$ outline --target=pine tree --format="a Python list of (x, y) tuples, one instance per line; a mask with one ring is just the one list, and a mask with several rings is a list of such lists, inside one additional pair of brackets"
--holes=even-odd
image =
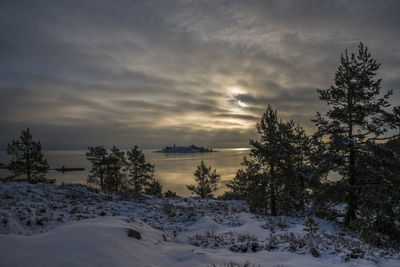
[(34, 141), (30, 132), (29, 127), (26, 131), (22, 130), (21, 135), (18, 140), (12, 140), (12, 144), (8, 144), (7, 153), (12, 157), (8, 168), (13, 174), (17, 176), (22, 175), (26, 175), (28, 182), (32, 183), (46, 180), (44, 177), (50, 167), (42, 152), (41, 145), (39, 141)]
[(104, 178), (106, 170), (108, 153), (106, 149), (102, 146), (98, 146), (94, 147), (89, 147), (88, 150), (89, 150), (86, 154), (86, 156), (87, 160), (91, 161), (92, 165), (89, 176), (87, 182), (90, 184), (100, 185), (100, 187), (103, 191), (105, 189), (104, 184)]
[(281, 171), (280, 178), (282, 181), (283, 187), (281, 190), (280, 210), (287, 213), (291, 213), (294, 211), (303, 211), (305, 207), (305, 203), (308, 199), (308, 189), (312, 188), (314, 184), (318, 183), (320, 178), (316, 169), (313, 165), (312, 156), (314, 152), (315, 148), (310, 137), (305, 132), (302, 126), (294, 124), (294, 121), (290, 121), (284, 125), (284, 133), (282, 141), (282, 147), (286, 150), (285, 154), (286, 156), (281, 163)]
[(293, 186), (289, 184), (293, 182), (293, 160), (291, 160), (291, 154), (294, 148), (292, 145), (294, 133), (293, 134), (294, 121), (284, 122), (278, 118), (277, 113), (269, 104), (260, 121), (256, 126), (260, 139), (256, 141), (250, 139), (250, 144), (252, 147), (250, 155), (260, 166), (260, 175), (256, 176), (256, 183), (254, 188), (261, 193), (262, 191), (269, 196), (269, 207), (272, 216), (277, 216), (280, 202), (284, 200), (282, 197), (284, 191), (288, 192)]
[(393, 113), (386, 111), (390, 105), (388, 100), (393, 91), (389, 91), (382, 96), (380, 95), (381, 79), (374, 79), (380, 66), (371, 56), (366, 47), (361, 42), (358, 49), (358, 55), (352, 54), (348, 55), (347, 51), (341, 57), (341, 63), (335, 75), (335, 85), (325, 90), (318, 90), (321, 100), (326, 102), (330, 109), (323, 117), (319, 112), (314, 120), (318, 130), (315, 136), (324, 141), (328, 150), (333, 171), (337, 171), (342, 177), (341, 181), (344, 185), (347, 205), (347, 209), (344, 222), (347, 226), (355, 219), (361, 197), (360, 193), (364, 178), (361, 171), (363, 166), (363, 156), (368, 154), (369, 148), (375, 141), (390, 139), (394, 137), (389, 131), (399, 127), (400, 108), (393, 109)]
[(246, 199), (249, 204), (250, 208), (253, 212), (265, 212), (270, 209), (271, 215), (275, 216), (279, 213), (291, 213), (295, 211), (302, 211), (306, 200), (308, 196), (307, 191), (315, 180), (319, 178), (313, 166), (311, 157), (313, 148), (311, 140), (305, 133), (303, 128), (292, 120), (284, 122), (278, 118), (277, 112), (269, 104), (260, 121), (256, 126), (260, 138), (256, 141), (250, 140), (251, 149), (250, 158), (244, 157), (242, 164), (245, 168), (238, 171), (234, 179), (227, 185), (231, 190), (230, 195), (235, 195), (242, 199)]
[(216, 169), (212, 170), (211, 167), (212, 166), (206, 167), (203, 160), (201, 163), (197, 168), (195, 172), (194, 171), (195, 180), (197, 183), (197, 185), (187, 185), (188, 190), (189, 190), (198, 195), (202, 198), (212, 198), (213, 196), (213, 192), (217, 190), (217, 185), (220, 179), (220, 175), (216, 173)]
[(269, 104), (261, 119), (256, 125), (257, 131), (260, 136), (260, 140), (256, 141), (250, 139), (250, 144), (252, 147), (250, 156), (257, 160), (262, 169), (261, 182), (256, 181), (256, 186), (260, 188), (261, 192), (269, 195), (271, 215), (276, 217), (277, 213), (277, 198), (279, 183), (278, 172), (279, 174), (279, 164), (284, 155), (282, 143), (282, 135), (281, 128), (282, 124), (277, 115), (277, 111), (272, 109), (272, 108)]
[(105, 189), (109, 192), (113, 191), (118, 192), (122, 187), (126, 187), (126, 176), (122, 168), (125, 166), (125, 153), (119, 149), (113, 146), (105, 161), (106, 163), (106, 169), (105, 173), (104, 182)]
[(135, 147), (127, 152), (126, 168), (125, 169), (127, 173), (129, 183), (133, 186), (134, 194), (137, 195), (141, 194), (145, 188), (149, 183), (153, 183), (153, 185), (156, 185), (154, 180), (154, 165), (147, 162), (143, 153), (136, 145)]

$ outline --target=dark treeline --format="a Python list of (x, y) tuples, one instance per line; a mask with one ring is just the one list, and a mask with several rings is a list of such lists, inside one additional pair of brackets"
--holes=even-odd
[[(334, 85), (327, 89), (318, 91), (320, 98), (328, 107), (328, 111), (324, 114), (317, 113), (313, 121), (317, 129), (313, 135), (307, 135), (303, 127), (292, 120), (283, 122), (278, 116), (278, 112), (268, 105), (256, 127), (259, 139), (250, 141), (251, 150), (249, 156), (244, 158), (242, 164), (235, 177), (228, 185), (229, 190), (219, 197), (225, 199), (239, 199), (247, 201), (252, 212), (266, 214), (273, 216), (286, 215), (295, 216), (314, 215), (331, 219), (340, 219), (344, 225), (359, 232), (368, 240), (378, 245), (388, 244), (400, 241), (400, 141), (399, 137), (400, 123), (400, 107), (396, 107), (389, 111), (390, 105), (388, 101), (393, 92), (381, 93), (381, 80), (375, 77), (380, 66), (371, 56), (367, 48), (361, 43), (356, 54), (343, 53), (334, 80)], [(154, 177), (154, 165), (146, 162), (143, 152), (136, 146), (126, 152), (114, 147), (108, 152), (103, 146), (89, 147), (86, 157), (93, 164), (87, 182), (97, 186), (107, 192), (118, 192), (135, 196), (139, 196), (143, 193), (161, 196), (162, 186)], [(33, 141), (29, 129), (22, 132), (21, 137), (9, 144), (7, 151), (13, 158), (7, 167), (13, 172), (14, 177), (25, 175), (29, 182), (47, 181), (44, 177), (49, 167), (41, 149), (40, 142)], [(221, 176), (201, 162), (194, 174), (197, 185), (187, 185), (188, 189), (201, 197), (212, 197)], [(328, 178), (334, 172), (341, 178), (334, 182)], [(177, 196), (174, 192), (168, 191), (165, 196)], [(338, 207), (344, 207), (344, 211)]]
[(103, 190), (109, 192), (131, 193), (135, 196), (140, 196), (140, 194), (145, 193), (155, 195), (161, 195), (162, 187), (159, 181), (154, 178), (154, 166), (146, 161), (143, 152), (136, 146), (126, 152), (122, 151), (114, 146), (109, 152), (102, 146), (98, 146), (94, 147), (89, 147), (85, 157), (93, 164), (87, 181), (90, 184), (98, 185)]

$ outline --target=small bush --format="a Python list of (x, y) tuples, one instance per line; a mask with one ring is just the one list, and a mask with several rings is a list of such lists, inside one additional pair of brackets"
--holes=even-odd
[(307, 232), (307, 236), (312, 237), (315, 235), (319, 228), (317, 223), (313, 220), (312, 216), (309, 216), (305, 223), (304, 222), (305, 228), (303, 230)]
[(176, 192), (174, 192), (170, 190), (169, 190), (165, 192), (163, 196), (167, 198), (174, 198), (178, 197)]

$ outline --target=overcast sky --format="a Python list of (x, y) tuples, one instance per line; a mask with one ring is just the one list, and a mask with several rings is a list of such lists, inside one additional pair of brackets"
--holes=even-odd
[(2, 1), (0, 8), (0, 150), (4, 150), (9, 142), (19, 136), (21, 130), (30, 127), (35, 139), (41, 140), (44, 149), (84, 149), (90, 145), (118, 146), (125, 149), (136, 144), (143, 148), (151, 148), (174, 144), (187, 145), (192, 144), (216, 147), (247, 147), (249, 138), (255, 138), (255, 126), (267, 104), (271, 104), (285, 120), (292, 118), (303, 125), (311, 132), (313, 124), (309, 121), (317, 111), (325, 111), (324, 104), (318, 99), (317, 88), (327, 89), (332, 83), (343, 50), (355, 51), (360, 40), (366, 44), (375, 58), (382, 63), (379, 75), (383, 80), (383, 90), (394, 89), (393, 105), (400, 105), (400, 1), (282, 1), (124, 1), (120, 0), (72, 1)]

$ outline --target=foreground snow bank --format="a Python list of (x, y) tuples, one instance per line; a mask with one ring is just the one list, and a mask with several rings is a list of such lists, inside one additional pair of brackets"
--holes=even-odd
[[(148, 198), (140, 203), (122, 200), (117, 195), (111, 196), (86, 187), (74, 185), (60, 186), (43, 184), (33, 185), (22, 183), (8, 183), (0, 185), (0, 266), (175, 266), (222, 266), (231, 262), (240, 263), (250, 262), (256, 266), (377, 266), (400, 266), (398, 254), (394, 252), (375, 249), (348, 235), (336, 225), (323, 220), (316, 220), (320, 226), (317, 235), (309, 238), (304, 231), (304, 218), (256, 216), (248, 212), (246, 204), (239, 201), (224, 201), (184, 198), (168, 199)], [(312, 246), (320, 256), (312, 257)]]
[[(253, 264), (264, 266), (275, 266), (280, 263), (286, 266), (325, 266), (324, 262), (309, 255), (303, 256), (285, 252), (270, 252), (264, 251), (260, 253), (250, 255), (233, 253), (227, 250), (219, 250), (195, 248), (179, 242), (164, 241), (163, 232), (138, 221), (132, 221), (125, 217), (103, 217), (99, 218), (70, 223), (44, 233), (29, 236), (5, 235), (0, 236), (1, 266), (129, 266), (204, 266), (211, 263), (222, 264), (232, 261), (239, 262), (245, 262), (251, 260)], [(140, 240), (127, 236), (127, 229), (133, 229), (141, 233)]]

